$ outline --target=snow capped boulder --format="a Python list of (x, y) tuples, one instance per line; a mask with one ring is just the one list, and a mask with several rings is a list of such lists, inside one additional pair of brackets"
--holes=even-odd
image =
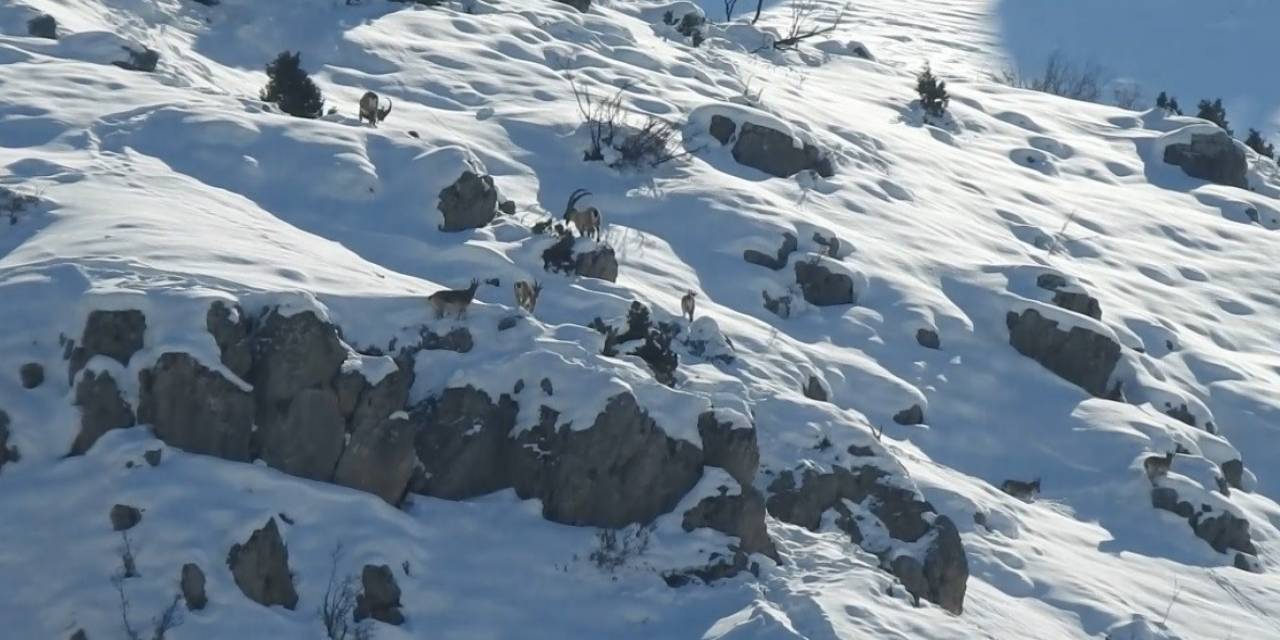
[(141, 511), (133, 506), (121, 504), (116, 504), (109, 510), (109, 519), (111, 523), (113, 531), (123, 531), (131, 529), (141, 521), (142, 517)]
[(45, 378), (44, 367), (38, 363), (30, 362), (22, 365), (19, 369), (19, 379), (21, 384), (24, 389), (33, 389), (43, 384)]
[(413, 473), (415, 462), (413, 426), (401, 415), (386, 418), (377, 423), (363, 425), (354, 431), (338, 463), (334, 476), (334, 483), (375, 494), (391, 505), (398, 505), (405, 494)]
[(681, 342), (690, 355), (706, 361), (727, 365), (732, 363), (735, 359), (735, 352), (732, 342), (722, 333), (718, 324), (712, 316), (701, 316), (689, 325)]
[(823, 177), (834, 176), (834, 168), (829, 158), (813, 144), (798, 137), (791, 127), (769, 114), (746, 106), (718, 103), (698, 107), (689, 114), (690, 131), (694, 136), (709, 135), (723, 146), (733, 142), (732, 155), (735, 161), (776, 177), (789, 177), (806, 170), (811, 170)]
[(1176, 489), (1161, 485), (1152, 490), (1151, 498), (1153, 507), (1167, 511), (1187, 519), (1195, 535), (1208, 542), (1213, 549), (1219, 553), (1240, 552), (1252, 556), (1257, 554), (1257, 550), (1251, 539), (1249, 521), (1230, 512), (1215, 509), (1210, 505), (1203, 504), (1198, 508), (1192, 502), (1182, 499)]
[(279, 605), (291, 610), (296, 607), (298, 599), (293, 583), (293, 577), (288, 564), (288, 553), (273, 516), (264, 527), (253, 531), (247, 542), (234, 544), (229, 551), (227, 562), (237, 586), (246, 597), (265, 606)]
[(805, 301), (816, 306), (828, 306), (856, 304), (854, 281), (850, 275), (834, 266), (833, 261), (826, 259), (813, 260), (796, 262), (794, 266), (796, 282), (800, 287)]
[(1114, 339), (1080, 326), (1073, 326), (1066, 330), (1059, 328), (1059, 321), (1047, 318), (1035, 309), (1027, 308), (1020, 314), (1012, 311), (1007, 314), (1006, 323), (1010, 333), (1010, 344), (1020, 353), (1035, 360), (1060, 377), (1079, 386), (1096, 397), (1110, 397), (1118, 394), (1118, 387), (1109, 387), (1111, 376), (1120, 359), (1120, 346)]
[(139, 416), (142, 423), (152, 425), (157, 437), (167, 444), (189, 452), (244, 462), (249, 461), (254, 419), (253, 394), (219, 373), (204, 366), (188, 353), (164, 353), (154, 366), (139, 374), (141, 386), (139, 406)]
[(365, 619), (370, 618), (392, 625), (402, 625), (405, 619), (400, 610), (401, 591), (389, 566), (385, 565), (364, 565), (361, 576), (362, 592), (357, 594), (353, 619), (358, 622)]
[(1037, 277), (1037, 286), (1053, 293), (1052, 303), (1056, 306), (1100, 320), (1102, 315), (1099, 301), (1076, 285), (1069, 284), (1065, 278), (1055, 273), (1045, 273)]
[(293, 475), (314, 480), (327, 481), (331, 479), (344, 445), (345, 423), (339, 409), (337, 395), (332, 389), (303, 389), (294, 396), (283, 418), (262, 434), (261, 459), (272, 467)]
[(590, 251), (576, 254), (574, 272), (580, 276), (594, 278), (616, 283), (618, 272), (618, 262), (614, 251), (612, 247), (606, 245), (594, 249)]
[(454, 183), (440, 191), (438, 208), (444, 219), (439, 229), (449, 232), (484, 227), (498, 215), (499, 195), (491, 176), (478, 174), (471, 170), (465, 170)]
[(28, 35), (39, 38), (52, 39), (56, 40), (58, 36), (57, 31), (58, 25), (56, 20), (52, 15), (46, 14), (42, 14), (30, 19), (27, 24)]
[(86, 371), (76, 386), (75, 395), (75, 403), (81, 414), (81, 428), (71, 447), (70, 455), (79, 455), (88, 451), (99, 438), (109, 430), (130, 427), (136, 424), (132, 408), (125, 400), (114, 378), (107, 371)]
[(1163, 161), (1180, 167), (1189, 176), (1218, 184), (1248, 189), (1248, 161), (1243, 145), (1237, 142), (1227, 133), (1214, 125), (1203, 124), (1189, 126), (1165, 135), (1160, 142)]
[(70, 350), (69, 379), (74, 379), (75, 375), (94, 356), (103, 355), (115, 360), (126, 367), (133, 354), (142, 349), (146, 323), (145, 315), (139, 310), (110, 311), (106, 310), (94, 310), (89, 315), (80, 342)]

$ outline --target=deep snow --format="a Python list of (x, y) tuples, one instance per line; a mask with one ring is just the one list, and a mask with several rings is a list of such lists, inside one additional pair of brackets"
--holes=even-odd
[[(135, 619), (146, 619), (170, 598), (182, 563), (197, 560), (209, 576), (210, 609), (189, 615), (171, 638), (318, 637), (317, 606), (333, 545), (344, 543), (344, 571), (375, 561), (397, 567), (408, 625), (378, 628), (379, 638), (1104, 638), (1280, 638), (1279, 365), (1275, 328), (1280, 317), (1280, 171), (1252, 155), (1251, 191), (1204, 184), (1159, 161), (1163, 141), (1198, 121), (1063, 100), (990, 83), (997, 8), (978, 0), (908, 0), (855, 6), (833, 39), (786, 53), (752, 53), (763, 34), (744, 25), (716, 28), (701, 48), (669, 37), (659, 1), (604, 3), (585, 14), (546, 0), (482, 0), (429, 9), (384, 2), (226, 0), (211, 9), (185, 0), (16, 0), (0, 6), (0, 183), (42, 200), (0, 232), (0, 399), (23, 459), (0, 470), (0, 617), (12, 638), (63, 638), (82, 626), (92, 638), (122, 637), (111, 579), (120, 561), (105, 513), (119, 501), (147, 510), (133, 537), (142, 578), (127, 581)], [(912, 605), (896, 581), (833, 526), (818, 534), (770, 519), (785, 562), (751, 578), (670, 590), (656, 574), (724, 544), (719, 533), (680, 531), (678, 514), (659, 519), (649, 553), (610, 575), (589, 563), (597, 532), (549, 523), (509, 492), (460, 503), (417, 497), (401, 512), (366, 494), (169, 449), (160, 468), (139, 463), (156, 441), (142, 428), (109, 433), (85, 457), (63, 458), (79, 427), (58, 336), (77, 337), (90, 310), (141, 308), (149, 319), (145, 347), (117, 379), (130, 384), (159, 353), (180, 349), (218, 367), (203, 315), (211, 299), (230, 297), (251, 309), (277, 304), (323, 312), (354, 346), (378, 346), (463, 322), (476, 334), (477, 350), (418, 362), (415, 401), (465, 381), (506, 391), (522, 375), (602, 380), (565, 395), (565, 410), (593, 416), (612, 388), (633, 387), (673, 436), (697, 439), (689, 418), (708, 406), (755, 417), (764, 470), (833, 464), (818, 443), (872, 442), (872, 425), (915, 485), (960, 528), (971, 571), (964, 615)], [(697, 153), (649, 172), (619, 171), (581, 160), (584, 141), (566, 74), (602, 93), (628, 82), (627, 106), (683, 125), (694, 114), (758, 112), (833, 154), (834, 178), (770, 178), (690, 134), (684, 143)], [(636, 359), (603, 359), (591, 318), (619, 319), (635, 298), (672, 320), (686, 289), (734, 346), (731, 365), (683, 356), (676, 391), (657, 386)], [(1091, 398), (1009, 347), (1004, 314), (1029, 307), (1114, 337), (1127, 348), (1119, 370), (1131, 405)], [(1236, 571), (1173, 514), (1152, 509), (1141, 459), (1180, 446), (1188, 450), (1164, 482), (1249, 519), (1263, 573)], [(544, 273), (538, 257), (550, 241), (526, 230), (585, 185), (621, 265), (617, 284)], [(824, 252), (814, 233), (844, 242), (840, 265), (860, 282), (857, 306), (796, 306), (785, 321), (763, 308), (760, 295), (794, 289), (791, 267), (775, 272), (742, 261), (745, 248), (773, 253), (786, 231), (801, 241), (793, 261)], [(283, 528), (302, 599), (296, 612), (263, 608), (241, 597), (224, 565), (226, 549), (281, 511), (296, 523)], [(338, 113), (313, 122), (288, 118), (257, 103), (265, 62), (282, 48), (296, 49)], [(519, 213), (480, 230), (443, 234), (435, 199), (466, 165), (489, 172)], [(911, 106), (913, 73), (928, 58), (953, 91), (951, 125), (927, 126)], [(1056, 272), (1101, 300), (1101, 322), (1053, 308), (1035, 279)], [(465, 320), (430, 318), (424, 296), (496, 276)], [(546, 285), (534, 318), (498, 333), (497, 321), (515, 313), (509, 283), (525, 277)], [(395, 100), (395, 112), (377, 129), (356, 125), (354, 103), (367, 88)], [(146, 44), (164, 55), (154, 75), (114, 68), (121, 41)], [(1216, 495), (1212, 466), (1243, 455), (1246, 491)], [(33, 12), (50, 11), (64, 26), (58, 43), (21, 36)], [(1004, 479), (1043, 479), (1041, 499), (1028, 504), (999, 492)], [(40, 361), (50, 380), (34, 391), (20, 388), (18, 366)], [(1181, 404), (1219, 432), (1189, 426), (1162, 413)], [(821, 378), (832, 402), (809, 401), (800, 392), (811, 375)], [(999, 7), (1007, 28), (1033, 23), (1010, 2)], [(903, 427), (891, 416), (918, 404), (926, 423)], [(785, 28), (788, 9), (771, 3), (763, 23)], [(941, 351), (916, 344), (921, 327), (941, 335)], [(1223, 21), (1267, 5), (1224, 3)], [(712, 491), (720, 478), (710, 473), (685, 501)], [(876, 60), (849, 55), (851, 40), (867, 46)], [(371, 379), (382, 364), (352, 360)], [(720, 2), (698, 3), (719, 20)]]

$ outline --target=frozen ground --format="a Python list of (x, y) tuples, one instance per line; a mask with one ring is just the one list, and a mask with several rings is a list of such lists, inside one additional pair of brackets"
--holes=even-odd
[[(170, 638), (318, 637), (317, 608), (334, 543), (345, 545), (344, 571), (372, 561), (400, 567), (407, 625), (378, 627), (378, 638), (1105, 638), (1280, 638), (1280, 358), (1275, 329), (1280, 319), (1280, 181), (1275, 165), (1252, 156), (1251, 191), (1205, 184), (1159, 162), (1161, 136), (1196, 122), (1065, 100), (983, 81), (1002, 38), (1017, 57), (1043, 55), (1028, 26), (1049, 24), (1069, 40), (1091, 24), (1056, 19), (1044, 3), (913, 0), (857, 5), (838, 32), (788, 53), (754, 54), (759, 31), (733, 26), (694, 49), (659, 22), (665, 2), (604, 2), (585, 15), (548, 0), (483, 0), (429, 9), (382, 2), (228, 0), (208, 8), (186, 0), (14, 0), (0, 5), (0, 184), (42, 200), (0, 231), (0, 400), (22, 459), (0, 471), (0, 617), (13, 638), (122, 637), (111, 576), (119, 570), (118, 537), (107, 525), (107, 509), (121, 501), (147, 509), (134, 538), (142, 578), (127, 581), (135, 617), (143, 620), (169, 600), (181, 563), (198, 561), (209, 576), (210, 609), (190, 614)], [(412, 396), (422, 400), (453, 382), (558, 366), (640, 388), (643, 367), (601, 359), (592, 317), (617, 318), (638, 298), (664, 318), (678, 316), (680, 296), (689, 289), (737, 350), (733, 365), (684, 360), (678, 392), (654, 391), (667, 417), (710, 399), (754, 412), (765, 467), (801, 465), (823, 438), (870, 437), (871, 425), (932, 504), (959, 525), (971, 572), (963, 616), (912, 603), (874, 560), (831, 526), (818, 534), (770, 519), (785, 562), (751, 578), (670, 590), (656, 573), (715, 537), (682, 533), (672, 515), (659, 520), (651, 552), (610, 575), (588, 561), (597, 532), (549, 523), (508, 491), (467, 503), (417, 497), (401, 512), (369, 495), (170, 449), (162, 466), (126, 465), (157, 444), (144, 428), (110, 432), (84, 457), (64, 458), (79, 426), (58, 336), (78, 336), (90, 309), (141, 308), (148, 314), (147, 341), (124, 381), (164, 351), (181, 349), (216, 362), (202, 324), (209, 299), (231, 296), (250, 307), (282, 302), (325, 310), (353, 344), (376, 345), (455, 321), (430, 319), (423, 297), (477, 277), (501, 279), (502, 288), (482, 286), (468, 320), (479, 348), (420, 369)], [(692, 155), (648, 172), (621, 172), (581, 160), (584, 145), (567, 74), (601, 94), (628, 82), (627, 107), (682, 123), (699, 107), (746, 102), (833, 154), (834, 178), (777, 179), (738, 164), (691, 125), (684, 133)], [(1127, 347), (1118, 372), (1132, 405), (1094, 399), (1010, 348), (1004, 315), (1030, 306), (1113, 337)], [(621, 266), (617, 284), (544, 273), (529, 225), (555, 212), (574, 188), (590, 188)], [(792, 276), (743, 262), (744, 249), (775, 251), (785, 231), (800, 237), (800, 255), (820, 251), (813, 234), (843, 239), (839, 265), (859, 283), (857, 306), (797, 307), (788, 320), (763, 309), (761, 291), (782, 295)], [(1152, 509), (1141, 459), (1181, 445), (1187, 452), (1165, 482), (1248, 519), (1262, 572), (1237, 571), (1174, 514)], [(302, 598), (296, 611), (263, 608), (239, 596), (223, 563), (227, 547), (280, 512), (295, 522), (283, 529)], [(481, 230), (441, 233), (435, 198), (466, 164), (486, 170), (519, 213)], [(266, 110), (256, 99), (265, 62), (282, 49), (298, 50), (337, 114), (306, 122)], [(950, 81), (953, 122), (928, 127), (912, 107), (914, 72), (926, 58)], [(1192, 76), (1185, 89), (1160, 74), (1143, 85), (1169, 84), (1182, 99), (1220, 93), (1241, 118), (1263, 119), (1275, 96)], [(1057, 272), (1101, 301), (1101, 322), (1051, 308), (1035, 280)], [(502, 338), (492, 327), (513, 310), (509, 282), (536, 276), (545, 286), (535, 320)], [(1269, 2), (1196, 4), (1220, 23), (1263, 24)], [(394, 99), (395, 112), (377, 129), (356, 125), (355, 102), (367, 88)], [(163, 54), (155, 74), (111, 67), (121, 43), (143, 43)], [(1242, 457), (1246, 489), (1216, 494), (1213, 465)], [(24, 37), (27, 17), (49, 11), (64, 28), (59, 42)], [(1102, 28), (1140, 22), (1125, 9), (1083, 2)], [(1002, 481), (1041, 478), (1043, 492), (1030, 504), (1000, 492)], [(1166, 6), (1139, 25), (1148, 39), (1188, 16)], [(42, 362), (50, 380), (32, 392), (18, 385), (19, 364)], [(1187, 404), (1201, 429), (1163, 415), (1165, 403)], [(831, 392), (829, 405), (801, 395), (811, 375)], [(1140, 59), (1141, 72), (1178, 73), (1178, 61)], [(891, 417), (917, 404), (926, 422), (902, 427)], [(785, 28), (789, 10), (771, 3), (762, 23)], [(916, 344), (920, 328), (938, 332), (941, 351)], [(845, 55), (847, 41), (863, 42), (877, 61)], [(721, 3), (700, 2), (715, 19)]]

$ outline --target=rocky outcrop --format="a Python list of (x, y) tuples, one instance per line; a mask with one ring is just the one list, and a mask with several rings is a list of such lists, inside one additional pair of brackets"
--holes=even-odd
[(768, 533), (765, 521), (766, 510), (764, 499), (760, 492), (746, 484), (739, 495), (730, 495), (723, 491), (720, 495), (706, 497), (683, 515), (682, 527), (686, 532), (702, 527), (714, 529), (739, 538), (739, 546), (730, 550), (746, 553), (761, 553), (777, 562), (781, 561), (774, 542)]
[(25, 389), (33, 389), (39, 387), (44, 381), (45, 375), (43, 366), (38, 363), (30, 362), (22, 365), (19, 369), (19, 377), (21, 385)]
[(88, 451), (97, 440), (109, 430), (132, 427), (135, 423), (135, 417), (131, 407), (124, 399), (115, 380), (110, 373), (103, 371), (89, 371), (82, 376), (75, 389), (75, 404), (79, 407), (81, 415), (81, 428), (71, 447), (70, 455), (80, 455)]
[(1072, 327), (1067, 331), (1060, 329), (1057, 321), (1046, 318), (1033, 308), (1019, 313), (1009, 312), (1005, 320), (1010, 332), (1010, 344), (1020, 353), (1035, 360), (1060, 377), (1079, 386), (1096, 397), (1118, 397), (1118, 387), (1109, 387), (1111, 376), (1120, 358), (1120, 346), (1110, 338), (1081, 327)]
[(618, 264), (615, 252), (612, 247), (604, 245), (587, 252), (578, 253), (575, 258), (574, 271), (579, 276), (599, 279), (611, 282), (616, 282), (618, 274)]
[(113, 531), (124, 531), (132, 528), (138, 524), (142, 518), (142, 512), (138, 509), (129, 505), (117, 504), (110, 509), (109, 518)]
[(1238, 459), (1233, 459), (1219, 465), (1223, 478), (1230, 487), (1237, 489), (1243, 489), (1243, 482), (1244, 466), (1242, 461)]
[(893, 417), (894, 422), (901, 425), (915, 425), (924, 423), (925, 420), (923, 410), (918, 404), (913, 404), (912, 406), (896, 413)]
[(334, 476), (334, 483), (368, 492), (378, 496), (391, 505), (398, 505), (404, 497), (414, 470), (415, 460), (413, 427), (408, 420), (390, 417), (373, 424), (359, 428), (353, 433), (338, 463)]
[(342, 364), (348, 356), (348, 350), (339, 338), (336, 328), (320, 319), (314, 312), (307, 311), (287, 316), (273, 310), (263, 321), (254, 336), (254, 352), (252, 380), (256, 402), (256, 420), (264, 435), (287, 417), (294, 398), (304, 389), (327, 388), (336, 377)]
[(783, 269), (788, 263), (790, 255), (798, 249), (798, 238), (793, 234), (789, 232), (783, 234), (783, 243), (775, 253), (771, 256), (755, 249), (745, 249), (743, 256), (744, 260), (752, 264), (765, 267), (775, 271)]
[(277, 527), (275, 518), (271, 518), (263, 528), (254, 531), (246, 543), (233, 545), (228, 553), (227, 562), (237, 586), (246, 597), (265, 606), (279, 605), (291, 610), (296, 607), (298, 599), (293, 583), (293, 578), (288, 565), (288, 552)]
[(916, 335), (917, 343), (923, 347), (936, 350), (941, 348), (940, 338), (937, 332), (930, 329), (922, 328), (917, 330)]
[(1248, 189), (1247, 177), (1248, 165), (1246, 154), (1224, 130), (1206, 134), (1191, 134), (1189, 143), (1177, 143), (1168, 145), (1164, 150), (1163, 157), (1164, 162), (1178, 166), (1189, 176), (1218, 184)]
[(498, 192), (490, 175), (479, 175), (469, 170), (464, 172), (453, 184), (440, 191), (438, 208), (443, 216), (444, 221), (439, 227), (441, 231), (452, 232), (483, 227), (490, 223), (498, 213)]
[(110, 357), (126, 367), (132, 356), (142, 348), (146, 326), (145, 316), (138, 310), (109, 311), (105, 310), (94, 310), (89, 315), (80, 342), (71, 348), (69, 360), (69, 380), (74, 380), (75, 376), (91, 358), (100, 355)]
[(249, 338), (250, 324), (243, 311), (237, 306), (229, 306), (221, 301), (214, 301), (206, 314), (206, 329), (213, 337), (219, 349), (221, 362), (234, 374), (243, 379), (247, 379), (253, 360), (253, 347)]
[(752, 487), (759, 461), (759, 455), (756, 428), (735, 428), (735, 424), (717, 420), (714, 412), (709, 411), (701, 414), (698, 420), (698, 431), (703, 444), (704, 464), (722, 468), (743, 487)]
[(52, 15), (46, 14), (41, 14), (27, 21), (28, 35), (39, 38), (52, 39), (56, 40), (58, 38), (57, 31), (58, 26), (56, 20)]
[(1236, 551), (1255, 556), (1257, 551), (1251, 539), (1250, 526), (1247, 520), (1226, 512), (1212, 512), (1208, 506), (1197, 507), (1188, 501), (1180, 499), (1175, 489), (1168, 487), (1157, 487), (1152, 490), (1151, 498), (1153, 507), (1171, 512), (1186, 519), (1197, 536), (1209, 543), (1212, 548), (1219, 553), (1226, 553)]
[(776, 177), (789, 177), (806, 170), (811, 170), (824, 177), (834, 176), (834, 169), (830, 159), (812, 144), (804, 144), (797, 147), (791, 134), (750, 122), (739, 125), (724, 116), (712, 116), (709, 127), (711, 135), (725, 145), (736, 135), (737, 139), (731, 153), (738, 163), (754, 168)]
[(589, 11), (591, 0), (555, 0), (558, 2), (571, 6), (584, 14)]
[(802, 390), (804, 396), (810, 399), (822, 402), (829, 402), (829, 394), (817, 376), (810, 375), (806, 384)]
[(447, 389), (438, 397), (412, 414), (412, 420), (416, 428), (415, 448), (426, 478), (415, 490), (435, 497), (458, 500), (474, 497), (511, 487), (512, 479), (509, 458), (512, 445), (508, 437), (515, 425), (518, 406), (509, 396), (504, 395), (494, 401), (484, 392), (469, 386)]
[(204, 609), (208, 601), (205, 587), (206, 579), (202, 570), (195, 563), (186, 563), (181, 569), (179, 584), (181, 593), (188, 609), (194, 611)]
[(339, 457), (342, 453), (346, 434), (345, 423), (339, 409), (337, 395), (332, 389), (309, 389), (300, 390), (293, 398), (285, 417), (262, 435), (261, 459), (270, 466), (295, 476), (323, 481), (332, 479)]
[(804, 299), (811, 304), (818, 306), (830, 306), (852, 304), (856, 303), (853, 280), (848, 274), (835, 272), (819, 262), (800, 261), (795, 263), (794, 267), (796, 283), (800, 286)]
[(252, 394), (229, 380), (219, 373), (204, 366), (187, 353), (164, 353), (153, 367), (140, 373), (141, 388), (138, 417), (145, 424), (151, 424), (157, 437), (169, 445), (193, 453), (215, 456), (234, 461), (246, 462), (250, 460), (250, 447), (254, 423), (254, 404)]
[(400, 610), (401, 591), (389, 566), (385, 565), (364, 565), (361, 576), (362, 592), (357, 594), (353, 619), (357, 622), (370, 618), (392, 625), (402, 625), (405, 619)]
[(844, 505), (845, 501), (863, 505), (883, 526), (892, 539), (906, 543), (916, 542), (926, 535), (933, 536), (922, 559), (895, 553), (892, 548), (864, 548), (881, 556), (882, 561), (915, 597), (929, 600), (956, 614), (961, 613), (968, 574), (967, 562), (954, 524), (943, 516), (934, 517), (931, 524), (926, 516), (933, 513), (933, 507), (912, 491), (886, 484), (887, 473), (875, 466), (864, 466), (853, 469), (836, 467), (829, 473), (819, 473), (810, 469), (804, 470), (799, 481), (793, 471), (782, 472), (770, 485), (766, 504), (769, 514), (782, 520), (815, 531), (819, 529), (824, 512), (834, 508), (838, 515), (837, 524), (850, 535), (853, 541), (861, 545), (866, 537), (859, 527), (859, 521)]
[(1040, 274), (1037, 280), (1037, 285), (1041, 288), (1054, 292), (1052, 303), (1056, 306), (1100, 320), (1102, 316), (1100, 304), (1097, 299), (1085, 292), (1071, 290), (1062, 276), (1052, 273)]

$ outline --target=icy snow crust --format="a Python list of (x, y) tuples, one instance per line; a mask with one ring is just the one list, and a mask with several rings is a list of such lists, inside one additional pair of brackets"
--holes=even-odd
[[(134, 619), (145, 620), (170, 600), (182, 563), (198, 562), (208, 577), (209, 609), (188, 614), (173, 638), (314, 638), (331, 548), (345, 543), (344, 573), (374, 562), (396, 568), (407, 625), (377, 629), (381, 638), (1102, 638), (1108, 631), (1158, 639), (1280, 636), (1280, 467), (1277, 463), (1280, 299), (1280, 170), (1250, 153), (1252, 192), (1206, 184), (1158, 161), (1160, 148), (1199, 121), (1069, 101), (979, 81), (992, 36), (981, 0), (881, 3), (858, 8), (832, 38), (788, 53), (751, 53), (789, 21), (787, 9), (769, 2), (760, 27), (714, 26), (702, 48), (663, 37), (662, 2), (597, 2), (588, 14), (545, 0), (477, 0), (429, 9), (384, 2), (226, 0), (211, 9), (183, 0), (13, 0), (0, 8), (0, 185), (40, 196), (41, 203), (0, 228), (0, 400), (22, 459), (0, 472), (0, 619), (11, 638), (60, 638), (83, 626), (94, 639), (118, 631), (119, 540), (105, 514), (118, 501), (143, 508), (144, 522), (131, 532), (141, 577), (127, 581)], [(781, 470), (859, 465), (849, 446), (872, 447), (893, 482), (916, 487), (960, 529), (971, 572), (963, 616), (913, 605), (897, 581), (833, 525), (816, 533), (769, 519), (785, 563), (710, 587), (666, 588), (657, 572), (695, 565), (730, 540), (713, 530), (681, 531), (682, 511), (735, 482), (713, 469), (675, 512), (657, 521), (648, 553), (609, 576), (588, 562), (596, 532), (542, 521), (539, 506), (506, 492), (463, 503), (417, 497), (401, 512), (366, 494), (167, 448), (159, 468), (140, 461), (157, 443), (143, 427), (107, 433), (85, 457), (64, 458), (79, 426), (58, 337), (77, 339), (92, 309), (142, 309), (148, 321), (144, 347), (127, 365), (96, 359), (134, 397), (138, 372), (167, 351), (186, 351), (232, 380), (203, 324), (212, 300), (237, 301), (248, 313), (313, 311), (340, 326), (348, 344), (365, 351), (466, 325), (476, 338), (472, 353), (420, 353), (413, 402), (465, 383), (506, 394), (523, 378), (521, 429), (544, 401), (585, 429), (611, 394), (630, 389), (670, 435), (697, 443), (698, 412), (759, 430), (762, 490)], [(565, 71), (601, 96), (628, 82), (627, 107), (676, 122), (694, 155), (649, 172), (621, 172), (580, 161), (585, 143)], [(586, 323), (623, 317), (632, 299), (649, 305), (655, 320), (677, 320), (686, 289), (734, 346), (731, 364), (682, 356), (675, 390), (657, 385), (641, 360), (599, 356), (603, 338)], [(1126, 347), (1116, 373), (1130, 404), (1095, 399), (1009, 348), (1004, 315), (1024, 309), (1113, 338)], [(539, 256), (552, 240), (528, 234), (578, 187), (590, 188), (621, 266), (617, 284), (544, 273)], [(735, 163), (728, 148), (699, 143), (714, 112), (765, 122), (831, 154), (835, 177), (776, 179)], [(1247, 518), (1264, 572), (1235, 571), (1176, 515), (1152, 509), (1142, 458), (1184, 448), (1164, 482), (1184, 498)], [(264, 609), (241, 596), (224, 564), (227, 549), (278, 513), (301, 597), (297, 610)], [(256, 101), (266, 61), (282, 49), (298, 50), (337, 113), (312, 122), (279, 115)], [(519, 211), (477, 231), (441, 233), (437, 194), (465, 169), (488, 172)], [(856, 280), (858, 306), (811, 307), (801, 302), (792, 266), (818, 252), (813, 233), (842, 239), (840, 258), (824, 259)], [(914, 70), (928, 57), (953, 90), (951, 124), (927, 127), (909, 104)], [(1050, 305), (1034, 279), (1051, 270), (1102, 302), (1101, 322)], [(466, 319), (430, 319), (425, 295), (488, 277)], [(515, 313), (510, 283), (535, 277), (545, 286), (535, 315), (500, 333), (497, 322)], [(393, 115), (377, 129), (356, 125), (355, 102), (367, 88), (395, 101)], [(788, 231), (801, 247), (778, 272), (743, 262), (744, 248), (773, 252)], [(154, 75), (117, 69), (121, 44), (145, 44), (163, 55)], [(1218, 494), (1213, 469), (1244, 456), (1246, 489)], [(56, 16), (63, 38), (56, 42), (20, 36), (37, 11)], [(1027, 504), (998, 491), (1003, 480), (1042, 478), (1040, 500)], [(762, 307), (761, 292), (794, 294), (793, 314), (785, 321)], [(387, 361), (352, 355), (348, 366), (375, 382), (389, 371)], [(45, 385), (23, 391), (16, 370), (27, 361), (45, 365)], [(891, 416), (918, 404), (926, 423), (898, 426)], [(819, 377), (831, 402), (803, 397), (809, 376)], [(874, 53), (875, 61), (842, 54), (851, 37)], [(919, 347), (917, 329), (937, 331), (942, 350)], [(1184, 403), (1199, 428), (1164, 415)], [(557, 392), (543, 399), (537, 381), (546, 375)], [(721, 3), (703, 0), (702, 10), (718, 21)]]

